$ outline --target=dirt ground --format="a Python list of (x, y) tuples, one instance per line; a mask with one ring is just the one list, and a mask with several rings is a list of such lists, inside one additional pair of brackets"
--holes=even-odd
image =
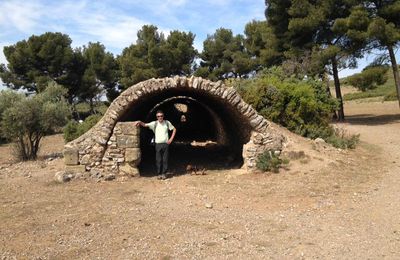
[(62, 137), (58, 135), (48, 137), (44, 140), (40, 160), (36, 162), (12, 163), (9, 145), (0, 146), (0, 259), (400, 259), (400, 145), (400, 118), (398, 102), (351, 102), (345, 103), (346, 123), (337, 125), (350, 133), (361, 134), (361, 144), (354, 150), (340, 150), (329, 147), (321, 147), (286, 132), (289, 137), (288, 151), (304, 152), (306, 156), (292, 156), (289, 165), (278, 173), (249, 174), (240, 169), (228, 170), (209, 170), (206, 175), (180, 175), (164, 181), (151, 177), (120, 179), (108, 182), (97, 182), (93, 180), (75, 180), (61, 185), (54, 181), (54, 174), (64, 168), (60, 155), (63, 145)]

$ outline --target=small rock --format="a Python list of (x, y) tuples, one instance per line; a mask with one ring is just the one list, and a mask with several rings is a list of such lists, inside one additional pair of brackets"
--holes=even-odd
[(213, 204), (211, 203), (205, 203), (205, 207), (211, 209), (213, 208)]
[(63, 171), (60, 171), (55, 174), (55, 181), (59, 183), (63, 183), (67, 182), (71, 180), (71, 174), (67, 174)]
[(110, 174), (106, 176), (105, 179), (106, 181), (110, 181), (115, 179), (116, 178), (115, 174)]
[(325, 140), (321, 138), (317, 138), (313, 141), (317, 144), (326, 144)]
[(98, 169), (96, 169), (92, 168), (90, 172), (90, 177), (99, 179), (103, 177), (103, 176), (102, 172)]

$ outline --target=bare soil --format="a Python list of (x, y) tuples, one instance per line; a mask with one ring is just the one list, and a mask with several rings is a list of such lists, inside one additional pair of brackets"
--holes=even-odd
[(239, 169), (207, 170), (205, 175), (184, 174), (162, 181), (154, 177), (144, 177), (103, 182), (92, 180), (75, 180), (61, 185), (54, 181), (54, 174), (64, 168), (60, 153), (64, 144), (61, 135), (48, 136), (43, 142), (40, 159), (35, 162), (13, 163), (9, 144), (0, 147), (0, 259), (7, 259), (304, 259), (400, 259), (400, 145), (400, 111), (397, 102), (381, 102), (359, 103), (353, 101), (345, 104), (347, 122), (337, 125), (350, 133), (361, 134), (361, 144), (354, 150), (339, 150), (328, 146), (322, 147), (284, 131), (289, 137), (288, 151), (292, 151), (290, 163), (278, 173), (249, 174)]

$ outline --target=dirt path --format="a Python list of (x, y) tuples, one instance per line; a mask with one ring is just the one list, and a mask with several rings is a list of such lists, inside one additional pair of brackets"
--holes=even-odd
[(377, 167), (372, 170), (385, 172), (381, 180), (377, 183), (375, 188), (362, 197), (361, 203), (357, 205), (357, 212), (356, 216), (359, 217), (359, 224), (352, 228), (359, 237), (359, 242), (353, 241), (357, 246), (357, 243), (364, 252), (359, 256), (378, 258), (386, 257), (396, 259), (400, 259), (400, 151), (400, 111), (397, 102), (390, 102), (380, 103), (378, 102), (366, 103), (348, 102), (346, 108), (349, 112), (345, 126), (350, 132), (359, 133), (362, 140), (376, 146), (377, 153), (382, 148), (382, 156), (386, 159), (386, 163), (382, 165), (378, 162), (376, 163)]
[(294, 143), (292, 148), (305, 151), (307, 156), (298, 160), (292, 160), (288, 168), (277, 174), (247, 174), (240, 170), (208, 171), (206, 176), (181, 175), (165, 181), (159, 181), (155, 178), (141, 178), (103, 182), (77, 180), (66, 184), (57, 184), (52, 180), (55, 173), (63, 168), (62, 160), (56, 157), (62, 147), (61, 136), (48, 137), (44, 143), (42, 161), (19, 164), (9, 164), (9, 146), (0, 146), (0, 258), (11, 259), (236, 259), (400, 259), (400, 202), (398, 189), (400, 185), (400, 152), (398, 142), (400, 138), (400, 119), (396, 102), (380, 103), (346, 103), (348, 123), (341, 125), (351, 132), (361, 134), (362, 143), (356, 150), (340, 151), (333, 149), (318, 150), (309, 142)]

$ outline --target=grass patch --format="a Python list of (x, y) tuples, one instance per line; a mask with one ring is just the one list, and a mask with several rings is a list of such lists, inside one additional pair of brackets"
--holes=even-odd
[(267, 171), (271, 171), (275, 173), (278, 173), (283, 164), (288, 164), (289, 160), (286, 158), (283, 159), (276, 155), (274, 151), (268, 150), (261, 154), (257, 157), (256, 166), (259, 170), (266, 172)]
[(380, 85), (373, 89), (368, 90), (363, 92), (349, 93), (344, 95), (343, 97), (345, 101), (368, 98), (377, 97), (384, 97), (383, 101), (390, 101), (397, 100), (397, 96), (396, 91), (393, 75), (393, 73), (391, 69), (389, 69), (386, 75), (387, 75), (388, 79), (386, 83), (382, 85)]
[[(78, 113), (83, 114), (88, 114), (90, 110), (90, 104), (86, 102), (84, 102), (76, 104), (76, 109)], [(108, 107), (104, 102), (95, 102), (94, 105), (94, 111), (95, 111), (103, 115), (106, 111)]]
[(326, 138), (326, 142), (331, 144), (332, 145), (336, 148), (347, 149), (355, 149), (358, 144), (360, 141), (360, 136), (359, 134), (355, 135), (352, 135), (348, 134), (346, 130), (342, 128), (334, 128), (334, 133)]

